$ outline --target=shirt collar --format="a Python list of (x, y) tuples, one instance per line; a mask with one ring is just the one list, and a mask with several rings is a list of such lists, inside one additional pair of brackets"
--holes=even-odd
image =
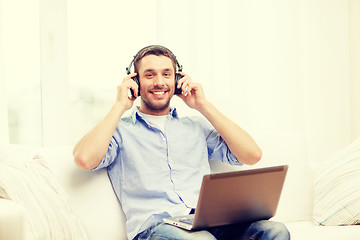
[[(143, 120), (143, 119), (139, 114), (139, 108), (137, 107), (135, 107), (131, 116), (133, 123), (135, 124), (137, 120)], [(170, 109), (169, 116), (171, 118), (177, 118), (175, 119), (179, 118), (178, 115), (176, 108), (171, 107)]]

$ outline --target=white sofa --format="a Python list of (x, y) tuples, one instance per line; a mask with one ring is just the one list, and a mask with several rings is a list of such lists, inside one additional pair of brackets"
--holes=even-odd
[[(307, 153), (304, 138), (301, 134), (294, 132), (261, 137), (257, 139), (263, 150), (263, 160), (256, 167), (284, 164), (289, 164), (289, 170), (276, 216), (273, 220), (284, 222), (290, 231), (292, 240), (307, 240), (316, 239), (337, 240), (342, 239), (351, 240), (360, 239), (360, 226), (318, 226), (313, 223), (313, 182), (314, 172), (307, 163)], [(73, 162), (72, 147), (56, 147), (36, 149), (19, 146), (5, 146), (7, 152), (15, 152), (18, 158), (28, 157), (34, 152), (40, 152), (43, 158), (64, 189), (68, 197), (70, 206), (84, 228), (88, 239), (96, 240), (100, 239), (115, 240), (126, 239), (125, 224), (125, 218), (108, 179), (106, 169), (95, 172), (86, 172), (77, 168)], [(28, 229), (23, 227), (24, 223), (22, 206), (12, 201), (0, 199), (0, 240), (23, 239), (28, 239)], [(233, 167), (212, 162), (213, 172), (239, 170), (247, 167)], [(19, 154), (25, 150), (26, 154)]]

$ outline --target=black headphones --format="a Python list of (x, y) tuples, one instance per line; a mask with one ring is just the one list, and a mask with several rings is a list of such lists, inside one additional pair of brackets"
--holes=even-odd
[[(177, 60), (175, 55), (168, 49), (162, 46), (158, 45), (151, 45), (141, 49), (134, 57), (132, 61), (131, 61), (129, 65), (126, 69), (126, 71), (128, 75), (131, 74), (131, 66), (135, 64), (134, 63), (139, 54), (144, 50), (148, 48), (155, 47), (159, 46), (160, 47), (165, 49), (170, 52), (170, 54), (174, 57), (177, 69), (176, 73), (175, 74), (175, 93), (173, 94), (181, 94), (182, 92), (181, 88), (177, 88), (178, 79), (179, 81), (183, 76), (178, 73), (178, 72), (182, 72), (183, 67), (181, 66)], [(140, 96), (140, 82), (138, 76), (132, 77), (132, 79), (137, 83), (138, 87), (138, 96)], [(134, 96), (134, 93), (132, 89), (130, 89), (132, 96)]]

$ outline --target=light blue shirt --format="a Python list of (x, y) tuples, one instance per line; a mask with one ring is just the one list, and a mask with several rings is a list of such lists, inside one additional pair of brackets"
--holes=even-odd
[(137, 107), (131, 116), (122, 118), (119, 122), (109, 145), (108, 151), (96, 169), (107, 167), (109, 177), (117, 197), (121, 203), (127, 220), (126, 224), (128, 239), (133, 239), (138, 233), (159, 222), (165, 217), (189, 214), (191, 209), (196, 207), (203, 175), (210, 173), (209, 159), (219, 160), (234, 165), (239, 164), (236, 158), (230, 151), (225, 142), (208, 121), (201, 117), (187, 117), (179, 118), (175, 109), (171, 109), (166, 122), (164, 132), (153, 126), (140, 116)]

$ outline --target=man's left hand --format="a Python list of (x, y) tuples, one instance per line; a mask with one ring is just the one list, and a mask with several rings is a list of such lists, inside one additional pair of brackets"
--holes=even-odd
[(175, 87), (180, 87), (181, 85), (182, 93), (178, 95), (189, 107), (198, 110), (199, 112), (201, 108), (206, 104), (207, 100), (206, 100), (202, 86), (200, 83), (193, 82), (190, 76), (182, 72), (178, 73), (183, 76), (178, 82), (178, 86)]

